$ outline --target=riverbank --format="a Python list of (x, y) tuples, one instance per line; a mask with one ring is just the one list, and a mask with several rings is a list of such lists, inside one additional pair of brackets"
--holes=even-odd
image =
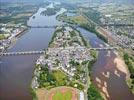
[(123, 52), (122, 58), (124, 59), (125, 63), (127, 66), (130, 74), (128, 80), (127, 78), (127, 83), (133, 94), (134, 94), (134, 57), (129, 55), (130, 54), (124, 53)]
[[(6, 39), (4, 40), (2, 40), (1, 45), (2, 43), (1, 47), (4, 48), (0, 51), (2, 52), (6, 52), (8, 48), (9, 50), (16, 42), (19, 37), (23, 35), (21, 34), (24, 34), (27, 30), (28, 32), (28, 28), (23, 28), (25, 29), (20, 29), (22, 30), (15, 32), (17, 33), (14, 33)], [(2, 45), (3, 45), (3, 46), (2, 47)]]

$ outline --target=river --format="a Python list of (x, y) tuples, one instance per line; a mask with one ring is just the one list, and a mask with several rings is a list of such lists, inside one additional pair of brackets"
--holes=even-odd
[[(119, 56), (118, 52), (114, 50), (112, 51), (103, 51), (103, 50), (99, 52), (98, 57), (98, 58), (92, 69), (91, 80), (92, 78), (93, 82), (95, 85), (105, 97), (108, 100), (134, 100), (134, 96), (131, 92), (129, 88), (126, 83), (126, 78), (129, 77), (128, 71), (126, 66), (125, 65), (123, 61)], [(84, 37), (88, 40), (92, 47), (100, 47), (109, 46), (106, 44), (96, 36), (96, 35), (81, 28), (77, 29), (82, 33)]]
[[(15, 56), (5, 57), (1, 58), (0, 67), (0, 100), (32, 100), (32, 98), (29, 92), (30, 84), (32, 77), (33, 74), (35, 61), (38, 59), (39, 55), (28, 55), (26, 56)], [(19, 38), (14, 46), (8, 50), (7, 50), (8, 52), (23, 51), (38, 50), (42, 50), (47, 48), (52, 36), (55, 29), (53, 28), (32, 28), (26, 32)], [(43, 26), (47, 25), (49, 26), (53, 26), (58, 25), (63, 23), (56, 20), (56, 16), (59, 14), (64, 12), (66, 10), (62, 8), (57, 14), (57, 15), (50, 16), (44, 16), (40, 15), (41, 11), (45, 10), (47, 8), (40, 8), (37, 12), (37, 13), (32, 16), (28, 21), (28, 25), (35, 26)], [(35, 18), (32, 17), (35, 16)]]
[[(0, 69), (0, 100), (32, 100), (29, 89), (34, 69), (35, 62), (40, 55), (28, 55), (26, 56), (17, 56), (5, 57), (1, 58)], [(122, 76), (118, 77), (114, 74), (114, 70), (117, 70), (115, 66), (113, 61), (116, 56), (116, 52), (110, 52), (110, 56), (107, 56), (108, 52), (104, 51), (100, 51), (98, 59), (93, 68), (92, 78), (97, 87), (97, 84), (96, 77), (100, 79), (102, 84), (101, 83), (102, 87), (104, 84), (103, 83), (107, 82), (108, 92), (110, 96), (109, 100), (131, 100), (134, 96), (131, 94), (125, 81), (126, 75), (123, 73), (119, 71), (117, 72)], [(53, 34), (54, 30), (54, 28), (32, 28), (29, 30), (23, 35), (19, 38), (14, 46), (8, 50), (8, 52), (17, 51), (41, 50), (47, 48)], [(56, 20), (56, 15), (52, 16), (44, 16), (40, 15), (40, 12), (44, 10), (46, 8), (40, 8), (37, 12), (37, 13), (33, 15), (36, 18), (31, 17), (28, 21), (28, 25), (33, 26), (43, 26), (47, 25), (48, 26), (52, 26), (61, 24), (63, 23)], [(104, 45), (104, 43), (93, 34), (83, 29), (79, 28), (80, 32), (88, 39), (93, 47), (99, 47)], [(103, 72), (106, 73), (108, 72), (106, 71), (110, 72), (110, 78), (105, 78), (102, 74)], [(59, 14), (65, 11), (65, 9), (60, 9), (62, 10), (56, 14)], [(99, 89), (100, 91), (103, 89)]]

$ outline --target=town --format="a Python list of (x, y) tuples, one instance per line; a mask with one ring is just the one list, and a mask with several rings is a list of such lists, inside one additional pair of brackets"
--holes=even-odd
[[(14, 43), (16, 39), (17, 41), (17, 36), (18, 36), (29, 28), (25, 27), (27, 26), (19, 25), (15, 25), (15, 29), (13, 28), (11, 28), (11, 26), (7, 26), (6, 24), (1, 24), (3, 25), (0, 25), (2, 27), (0, 31), (3, 32), (4, 32), (4, 34), (0, 34), (0, 35), (2, 38), (0, 40), (0, 52), (4, 52), (7, 48), (11, 46), (12, 43), (13, 45), (13, 41)], [(6, 28), (6, 27), (10, 27), (10, 28)]]
[[(48, 67), (49, 72), (52, 73), (54, 72), (52, 71), (58, 71), (58, 73), (64, 73), (67, 78), (66, 78), (68, 81), (60, 79), (59, 79), (61, 82), (60, 81), (58, 85), (55, 86), (60, 86), (64, 85), (62, 84), (61, 83), (67, 84), (72, 87), (74, 87), (79, 89), (84, 93), (82, 94), (86, 95), (89, 85), (90, 81), (88, 67), (89, 63), (95, 59), (90, 52), (86, 47), (83, 42), (83, 38), (81, 37), (80, 33), (71, 27), (67, 26), (63, 27), (57, 27), (55, 32), (54, 33), (52, 40), (49, 45), (49, 48), (45, 51), (44, 55), (40, 56), (41, 57), (37, 60), (36, 65), (37, 66), (34, 73), (34, 77), (32, 83), (32, 88), (35, 89), (42, 87), (48, 88), (49, 87), (52, 85), (50, 81), (50, 85), (48, 84), (41, 86), (43, 85), (39, 82), (43, 81), (42, 77), (40, 80), (40, 76), (44, 77), (46, 77), (41, 75), (43, 75), (42, 72), (44, 68), (41, 67)], [(56, 82), (52, 84), (57, 84), (58, 81), (54, 81)], [(70, 85), (73, 83), (75, 85)], [(80, 100), (84, 100), (84, 97), (83, 99)], [(87, 41), (85, 40), (84, 40), (85, 42)], [(82, 96), (85, 97), (87, 96)], [(72, 33), (73, 31), (73, 35)], [(60, 78), (59, 76), (58, 78)], [(48, 80), (47, 82), (49, 82)]]
[[(108, 33), (115, 43), (117, 45), (125, 49), (134, 49), (134, 19), (132, 13), (133, 15), (134, 11), (133, 8), (134, 10), (133, 4), (124, 5), (123, 3), (122, 5), (118, 4), (111, 3), (108, 5), (104, 5), (106, 4), (99, 6), (98, 7), (93, 5), (89, 7), (89, 10), (85, 11), (87, 16), (103, 28), (107, 30), (108, 32)], [(94, 15), (95, 17), (92, 16)]]

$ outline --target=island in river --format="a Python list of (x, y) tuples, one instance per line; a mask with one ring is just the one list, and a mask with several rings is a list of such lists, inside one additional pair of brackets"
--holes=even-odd
[[(33, 93), (32, 91), (33, 94), (35, 90), (34, 98), (38, 98), (40, 100), (56, 100), (57, 97), (61, 100), (67, 98), (67, 100), (87, 100), (87, 95), (90, 96), (88, 97), (93, 96), (92, 93), (96, 93), (95, 99), (100, 98), (100, 100), (104, 100), (103, 99), (92, 84), (91, 85), (90, 76), (91, 70), (89, 70), (91, 66), (95, 60), (96, 56), (96, 52), (88, 50), (89, 44), (77, 30), (69, 26), (63, 26), (61, 27), (57, 27), (47, 50), (45, 50), (43, 55), (38, 59), (36, 63), (36, 67), (34, 72), (34, 76), (32, 81), (32, 85)], [(90, 89), (90, 84), (92, 87), (92, 89)], [(35, 95), (36, 93), (37, 97)]]

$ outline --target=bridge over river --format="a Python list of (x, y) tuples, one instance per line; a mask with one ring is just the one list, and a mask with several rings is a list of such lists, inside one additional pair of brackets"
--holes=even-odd
[[(4, 52), (0, 53), (0, 56), (12, 56), (25, 55), (29, 55), (38, 54), (42, 54), (46, 51), (40, 50), (42, 51), (28, 51), (14, 52)], [(102, 48), (86, 48), (89, 50), (99, 50), (97, 51), (104, 50), (116, 50), (119, 48), (117, 47), (104, 47)], [(63, 50), (70, 49), (74, 49), (71, 47), (67, 48), (50, 48), (52, 49), (56, 49), (54, 50), (58, 49)], [(79, 47), (76, 49), (81, 49), (85, 47)]]
[(56, 25), (54, 26), (27, 26), (30, 28), (56, 28), (58, 26)]
[(28, 25), (29, 28), (53, 28), (66, 26), (69, 25), (67, 26), (71, 26), (75, 28), (79, 27), (79, 25), (66, 24), (61, 24), (63, 25), (58, 25), (46, 26), (32, 26)]

